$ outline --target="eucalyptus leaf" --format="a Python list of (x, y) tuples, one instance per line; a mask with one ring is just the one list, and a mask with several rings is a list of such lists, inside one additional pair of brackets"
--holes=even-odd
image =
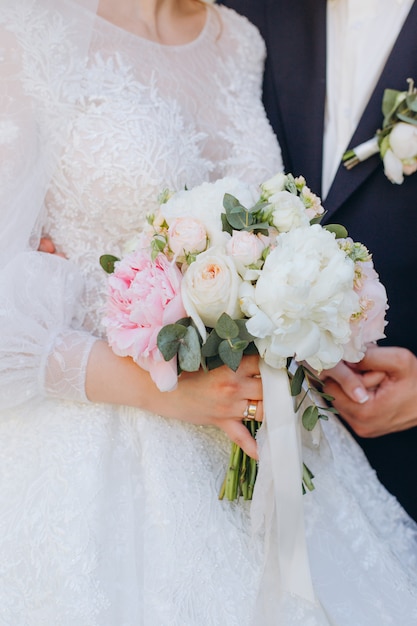
[(201, 348), (201, 354), (205, 357), (211, 357), (217, 355), (219, 346), (222, 340), (214, 329), (213, 329), (208, 336), (205, 342)]
[(114, 267), (116, 262), (120, 261), (121, 260), (117, 257), (113, 256), (114, 255), (104, 254), (106, 255), (101, 255), (99, 261), (102, 268), (107, 272), (105, 273), (112, 274), (114, 271)]
[(233, 232), (233, 229), (229, 222), (226, 214), (224, 213), (221, 214), (222, 227), (222, 231), (225, 232), (229, 233), (231, 236)]
[(304, 383), (305, 376), (304, 367), (300, 364), (297, 368), (295, 373), (291, 381), (290, 386), (291, 394), (293, 397), (298, 396), (301, 392), (303, 381)]
[(338, 224), (328, 224), (323, 227), (330, 232), (334, 233), (336, 237), (336, 239), (345, 238), (348, 236), (348, 232), (346, 228), (342, 225)]
[(186, 330), (185, 334), (179, 345), (178, 356), (179, 365), (182, 370), (190, 372), (197, 371), (199, 370), (201, 362), (200, 345), (199, 337), (197, 331), (190, 325)]
[(417, 126), (417, 119), (415, 119), (409, 116), (398, 113), (397, 116), (401, 121), (408, 123), (412, 125)]
[(220, 338), (225, 339), (233, 339), (239, 336), (239, 327), (236, 323), (227, 313), (223, 313), (219, 318), (216, 323), (215, 328), (216, 332)]
[(188, 329), (184, 326), (180, 324), (170, 324), (163, 327), (159, 332), (157, 338), (157, 345), (165, 360), (170, 361), (178, 352), (182, 340), (185, 336)]
[(306, 408), (302, 416), (302, 423), (304, 427), (307, 431), (312, 431), (316, 425), (318, 421), (319, 417), (319, 412), (317, 406), (312, 405)]
[(244, 207), (236, 197), (230, 194), (226, 193), (224, 195), (223, 202), (223, 206), (225, 209), (227, 213), (232, 213), (237, 211), (238, 210), (242, 210), (247, 211), (246, 207)]
[(219, 355), (223, 362), (227, 366), (235, 372), (238, 368), (240, 364), (243, 355), (243, 350), (235, 350), (232, 348), (227, 340), (223, 340), (219, 346)]
[(206, 360), (206, 369), (210, 371), (217, 368), (225, 365), (223, 361), (218, 354), (217, 354), (212, 357), (208, 357)]
[(227, 212), (227, 219), (232, 228), (236, 230), (246, 230), (253, 225), (253, 218), (250, 214), (246, 209), (242, 208), (233, 212)]
[(239, 335), (238, 333), (239, 338), (249, 341), (253, 341), (254, 337), (247, 329), (246, 322), (248, 320), (242, 319), (238, 319), (234, 320), (234, 321), (236, 325), (237, 325), (239, 330)]
[(248, 345), (248, 341), (240, 339), (241, 338), (231, 339), (230, 343), (233, 351), (238, 351), (242, 352), (246, 349)]

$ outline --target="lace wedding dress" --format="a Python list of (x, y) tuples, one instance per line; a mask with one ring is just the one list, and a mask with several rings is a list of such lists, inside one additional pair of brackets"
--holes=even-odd
[[(2, 0), (0, 11), (0, 201), (0, 625), (5, 626), (256, 626), (276, 625), (405, 626), (417, 623), (416, 569), (417, 537), (415, 525), (379, 484), (358, 447), (335, 419), (324, 425), (321, 440), (306, 443), (303, 456), (315, 475), (316, 490), (304, 497), (306, 531), (313, 582), (321, 608), (284, 594), (272, 620), (257, 610), (264, 552), (262, 535), (252, 535), (249, 503), (217, 500), (228, 460), (230, 442), (217, 429), (192, 426), (130, 408), (88, 403), (84, 390), (85, 369), (91, 344), (103, 334), (101, 319), (106, 296), (106, 277), (97, 260), (103, 252), (120, 255), (126, 242), (140, 229), (163, 188), (177, 189), (230, 174), (257, 184), (281, 168), (280, 153), (260, 102), (264, 47), (256, 29), (229, 9), (208, 6), (206, 23), (198, 38), (184, 46), (163, 46), (128, 33), (95, 16), (94, 2), (57, 0)], [(66, 258), (36, 252), (40, 230), (49, 234)], [(273, 606), (279, 594), (279, 579), (265, 597)]]

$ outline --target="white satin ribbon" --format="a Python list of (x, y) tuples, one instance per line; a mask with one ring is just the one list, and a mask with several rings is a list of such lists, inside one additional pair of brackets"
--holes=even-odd
[(311, 576), (305, 535), (302, 486), (302, 465), (300, 435), (298, 420), (294, 412), (293, 399), (290, 394), (288, 376), (286, 370), (278, 370), (271, 367), (261, 360), (260, 365), (263, 387), (263, 424), (259, 434), (259, 471), (255, 487), (251, 510), (252, 521), (255, 531), (264, 525), (265, 539), (265, 560), (260, 592), (265, 597), (271, 594), (278, 596), (285, 592), (296, 595), (316, 605), (316, 601)]

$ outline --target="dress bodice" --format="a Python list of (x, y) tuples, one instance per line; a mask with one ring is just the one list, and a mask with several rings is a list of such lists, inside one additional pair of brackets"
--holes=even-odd
[[(47, 195), (44, 231), (52, 237), (60, 251), (82, 268), (87, 278), (87, 308), (91, 313), (86, 327), (100, 335), (101, 308), (105, 297), (105, 275), (98, 262), (99, 254), (122, 254), (124, 245), (140, 230), (147, 215), (156, 209), (158, 196), (166, 188), (176, 190), (231, 174), (254, 183), (259, 182), (281, 167), (279, 150), (264, 113), (260, 109), (260, 79), (264, 55), (264, 45), (254, 26), (228, 9), (208, 7), (205, 26), (199, 36), (188, 45), (166, 46), (129, 34), (98, 18), (91, 43), (88, 66), (82, 81), (82, 91), (76, 106), (76, 113), (71, 120), (67, 142)], [(197, 75), (206, 77), (203, 87), (192, 78)]]

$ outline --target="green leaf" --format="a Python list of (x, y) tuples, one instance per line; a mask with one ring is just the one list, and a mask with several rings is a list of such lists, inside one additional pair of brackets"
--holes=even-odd
[(178, 353), (178, 359), (181, 370), (191, 372), (199, 370), (201, 361), (200, 347), (200, 343), (198, 334), (194, 327), (190, 326), (186, 330), (185, 334), (180, 343)]
[(302, 416), (302, 423), (304, 427), (307, 431), (312, 431), (316, 424), (319, 418), (319, 412), (317, 406), (312, 405), (306, 408)]
[(338, 224), (328, 224), (323, 227), (330, 232), (334, 233), (336, 237), (336, 239), (342, 238), (346, 238), (348, 236), (348, 232), (346, 228), (342, 225)]
[(417, 95), (416, 93), (412, 93), (407, 96), (406, 101), (407, 106), (411, 111), (416, 112), (417, 112)]
[(312, 481), (314, 478), (314, 476), (310, 469), (303, 463), (303, 469), (302, 478), (303, 484), (309, 491), (313, 491), (315, 489), (314, 485)]
[(398, 97), (401, 92), (397, 90), (389, 89), (385, 89), (384, 91), (382, 103), (382, 112), (385, 118), (390, 117), (398, 105), (398, 100), (397, 102)]
[(243, 352), (246, 349), (248, 345), (248, 341), (240, 339), (241, 338), (237, 338), (230, 340), (230, 343), (233, 351), (239, 351)]
[(114, 266), (116, 262), (120, 261), (121, 260), (117, 257), (113, 256), (113, 255), (106, 254), (101, 256), (100, 255), (99, 261), (101, 266), (107, 273), (112, 274), (114, 271)]
[(217, 355), (219, 346), (222, 340), (218, 335), (216, 331), (213, 329), (208, 336), (205, 342), (201, 348), (201, 354), (205, 357), (211, 357)]
[(302, 365), (299, 365), (291, 381), (290, 385), (291, 395), (295, 397), (301, 393), (302, 385), (304, 381), (305, 377), (304, 368)]
[(219, 346), (219, 355), (223, 362), (227, 366), (234, 371), (238, 370), (243, 354), (243, 350), (234, 350), (227, 340), (223, 340)]
[(229, 233), (231, 236), (233, 232), (233, 229), (231, 225), (230, 225), (226, 214), (225, 213), (221, 213), (222, 229), (222, 231)]
[(238, 319), (234, 320), (234, 321), (236, 325), (237, 325), (239, 330), (239, 335), (238, 333), (239, 338), (249, 341), (252, 341), (255, 337), (248, 332), (247, 328), (246, 323), (247, 320), (243, 319)]
[(259, 355), (259, 352), (254, 342), (250, 342), (244, 352), (245, 355)]
[(253, 217), (249, 211), (240, 203), (238, 199), (231, 195), (226, 193), (223, 200), (223, 205), (226, 211), (227, 221), (232, 228), (236, 230), (241, 230), (249, 227), (253, 222)]
[(180, 324), (170, 324), (163, 327), (159, 332), (157, 338), (157, 345), (165, 360), (170, 361), (177, 353), (179, 349), (181, 340), (185, 337), (188, 329), (184, 326)]
[(208, 357), (206, 360), (206, 369), (210, 371), (219, 367), (221, 367), (225, 365), (225, 364), (218, 354), (217, 354), (212, 357)]
[(408, 123), (412, 125), (417, 126), (417, 119), (415, 119), (412, 117), (398, 113), (397, 116), (401, 121)]
[(219, 318), (216, 323), (215, 328), (216, 332), (220, 338), (225, 339), (233, 339), (239, 336), (239, 327), (236, 323), (227, 313), (223, 313)]

